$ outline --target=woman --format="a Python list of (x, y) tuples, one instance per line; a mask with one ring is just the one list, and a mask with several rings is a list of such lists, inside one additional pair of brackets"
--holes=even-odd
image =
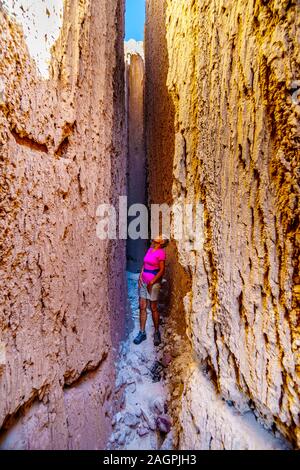
[(134, 341), (136, 345), (147, 339), (145, 329), (147, 314), (146, 310), (147, 306), (147, 301), (150, 301), (150, 306), (155, 330), (154, 335), (154, 345), (157, 346), (161, 343), (161, 338), (159, 330), (159, 315), (157, 303), (160, 287), (160, 283), (165, 270), (165, 266), (166, 254), (164, 248), (168, 243), (167, 236), (161, 235), (154, 239), (144, 258), (144, 262), (142, 270), (140, 274), (138, 285), (139, 289), (140, 326), (140, 330)]

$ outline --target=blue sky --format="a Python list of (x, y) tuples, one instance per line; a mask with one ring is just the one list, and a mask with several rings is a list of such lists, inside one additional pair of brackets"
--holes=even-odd
[(143, 40), (144, 36), (145, 9), (145, 0), (126, 0), (126, 5), (125, 28), (125, 40), (134, 39), (139, 41)]

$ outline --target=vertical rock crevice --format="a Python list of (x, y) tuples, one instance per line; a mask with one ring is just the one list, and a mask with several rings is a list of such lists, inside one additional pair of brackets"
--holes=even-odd
[[(79, 449), (104, 448), (111, 429), (112, 389), (115, 377), (116, 349), (123, 334), (126, 303), (125, 263), (127, 250), (123, 240), (100, 241), (96, 236), (97, 206), (106, 202), (118, 207), (118, 196), (129, 193), (129, 204), (148, 200), (149, 204), (197, 203), (203, 214), (198, 228), (204, 240), (199, 250), (192, 238), (171, 243), (168, 249), (168, 276), (171, 293), (165, 352), (171, 360), (169, 402), (177, 432), (175, 445), (182, 449), (299, 448), (299, 366), (299, 294), (298, 257), (299, 189), (296, 178), (299, 167), (299, 38), (299, 2), (198, 0), (148, 0), (145, 39), (145, 68), (140, 54), (131, 52), (125, 74), (123, 42), (124, 0), (66, 0), (60, 35), (52, 50), (49, 79), (40, 78), (21, 29), (0, 6), (0, 78), (1, 259), (0, 362), (0, 447), (6, 449)], [(139, 269), (145, 242), (129, 245), (127, 252), (133, 272)], [(147, 151), (148, 195), (145, 190), (145, 145)], [(129, 94), (125, 100), (124, 74), (127, 78)]]
[[(133, 210), (133, 205), (140, 204), (147, 206), (146, 195), (147, 195), (146, 180), (146, 163), (145, 140), (144, 113), (144, 99), (145, 73), (143, 43), (131, 40), (125, 43), (126, 76), (125, 81), (126, 82), (127, 136), (128, 147), (127, 154), (127, 198), (128, 207)], [(129, 236), (127, 240), (127, 270), (133, 272), (139, 272), (143, 262), (143, 258), (146, 250), (148, 233), (144, 225), (139, 228), (142, 238), (135, 240)], [(132, 216), (141, 215), (138, 211), (138, 206), (136, 206), (137, 212), (128, 217), (129, 231), (132, 220)]]

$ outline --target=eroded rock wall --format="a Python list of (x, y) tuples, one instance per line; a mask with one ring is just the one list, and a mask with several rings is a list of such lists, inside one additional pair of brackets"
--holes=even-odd
[(66, 0), (64, 7), (64, 18), (60, 36), (54, 48), (49, 80), (41, 80), (29, 55), (21, 29), (1, 10), (0, 34), (1, 50), (0, 72), (1, 80), (0, 128), (1, 176), (1, 223), (0, 400), (1, 447), (23, 449), (103, 449), (110, 429), (111, 403), (110, 398), (114, 381), (114, 350), (122, 334), (126, 301), (125, 266), (125, 244), (117, 241), (100, 241), (96, 235), (96, 208), (100, 203), (117, 202), (119, 193), (126, 194), (126, 144), (124, 128), (124, 95), (123, 0)]
[[(191, 285), (184, 299), (186, 330), (190, 345), (189, 366), (182, 367), (182, 383), (177, 385), (182, 394), (178, 404), (179, 448), (275, 448), (286, 444), (274, 440), (270, 443), (267, 428), (279, 436), (278, 432), (298, 448), (300, 444), (299, 312), (296, 301), (299, 294), (297, 228), (299, 211), (296, 172), (299, 168), (300, 108), (298, 94), (300, 70), (299, 57), (300, 12), (299, 2), (198, 0), (147, 0), (146, 55), (147, 154), (149, 161), (149, 180), (150, 201), (159, 202), (200, 203), (203, 213), (202, 224), (197, 228), (202, 231), (203, 243), (200, 249), (191, 241), (178, 241), (169, 259), (175, 273), (177, 287), (173, 291), (173, 306), (182, 292), (182, 283), (190, 279)], [(181, 322), (183, 311), (177, 308), (169, 313)], [(237, 428), (235, 414), (242, 419)], [(250, 425), (249, 416), (256, 417)]]

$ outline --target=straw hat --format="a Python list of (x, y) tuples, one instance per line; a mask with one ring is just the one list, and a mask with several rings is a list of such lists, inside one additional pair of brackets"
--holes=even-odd
[(157, 236), (152, 240), (160, 243), (161, 243), (162, 247), (163, 247), (167, 246), (170, 240), (169, 241), (169, 237), (164, 234), (161, 234)]

